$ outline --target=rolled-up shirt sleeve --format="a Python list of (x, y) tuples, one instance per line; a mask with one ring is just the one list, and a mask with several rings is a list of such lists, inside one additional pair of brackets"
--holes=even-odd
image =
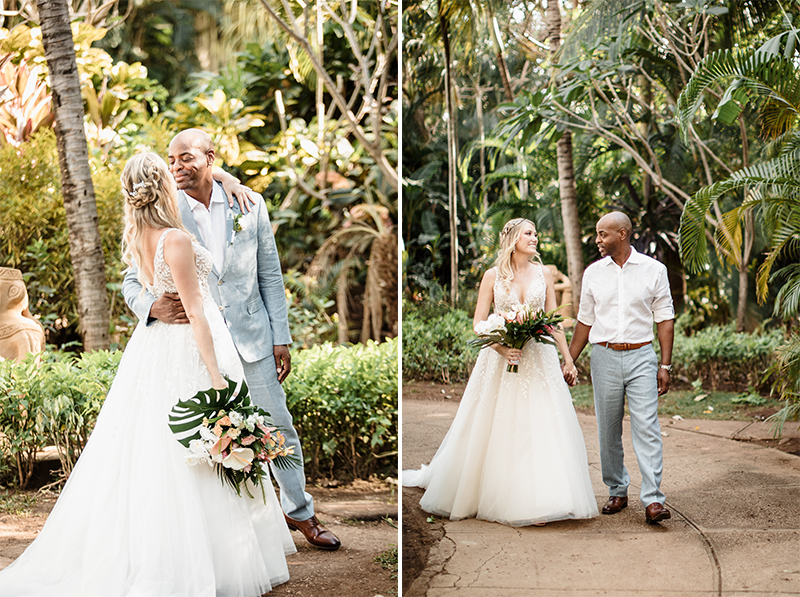
[(654, 322), (658, 323), (669, 320), (674, 319), (674, 310), (670, 287), (666, 267), (662, 264), (657, 278), (652, 306)]
[(579, 322), (591, 327), (595, 321), (595, 302), (591, 291), (590, 282), (590, 278), (591, 274), (588, 268), (583, 276), (579, 310), (577, 318)]

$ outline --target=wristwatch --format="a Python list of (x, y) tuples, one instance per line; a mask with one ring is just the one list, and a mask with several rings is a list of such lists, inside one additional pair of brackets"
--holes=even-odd
[(673, 365), (671, 364), (660, 364), (660, 369), (664, 369), (668, 371), (669, 372), (671, 372)]

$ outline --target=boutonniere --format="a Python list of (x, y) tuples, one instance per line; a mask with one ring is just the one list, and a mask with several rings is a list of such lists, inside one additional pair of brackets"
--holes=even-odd
[(233, 244), (235, 237), (236, 233), (245, 230), (245, 225), (240, 221), (243, 215), (242, 213), (238, 213), (232, 217), (233, 221), (232, 228), (232, 232), (229, 244)]
[(239, 213), (234, 216), (233, 221), (233, 231), (235, 232), (239, 232), (243, 230), (244, 230), (244, 226), (240, 223), (240, 219), (241, 219), (243, 214)]

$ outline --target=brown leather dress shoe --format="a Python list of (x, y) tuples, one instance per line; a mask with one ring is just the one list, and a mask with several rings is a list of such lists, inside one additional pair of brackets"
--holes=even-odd
[(654, 502), (647, 506), (645, 511), (646, 517), (646, 522), (649, 524), (655, 524), (659, 521), (669, 519), (671, 518), (671, 512), (662, 504), (658, 502)]
[(340, 540), (330, 531), (320, 524), (315, 515), (304, 521), (298, 521), (290, 518), (284, 514), (287, 525), (290, 530), (299, 530), (310, 544), (321, 549), (333, 551), (340, 547)]
[(628, 498), (626, 497), (610, 496), (606, 504), (602, 509), (602, 514), (615, 514), (619, 512), (628, 506)]

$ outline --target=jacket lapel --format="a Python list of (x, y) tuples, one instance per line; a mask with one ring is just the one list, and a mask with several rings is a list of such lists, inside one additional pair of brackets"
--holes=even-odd
[(225, 242), (224, 247), (222, 272), (219, 278), (223, 277), (228, 267), (230, 260), (233, 256), (232, 251), (232, 242), (235, 235), (233, 231), (234, 221), (234, 217), (239, 213), (238, 204), (234, 201), (234, 208), (229, 207), (227, 204), (227, 196), (226, 198), (225, 207), (226, 213)]
[(191, 209), (186, 199), (183, 191), (179, 191), (178, 196), (178, 203), (179, 210), (184, 226), (195, 238), (201, 245), (205, 246), (204, 242), (196, 223)]

